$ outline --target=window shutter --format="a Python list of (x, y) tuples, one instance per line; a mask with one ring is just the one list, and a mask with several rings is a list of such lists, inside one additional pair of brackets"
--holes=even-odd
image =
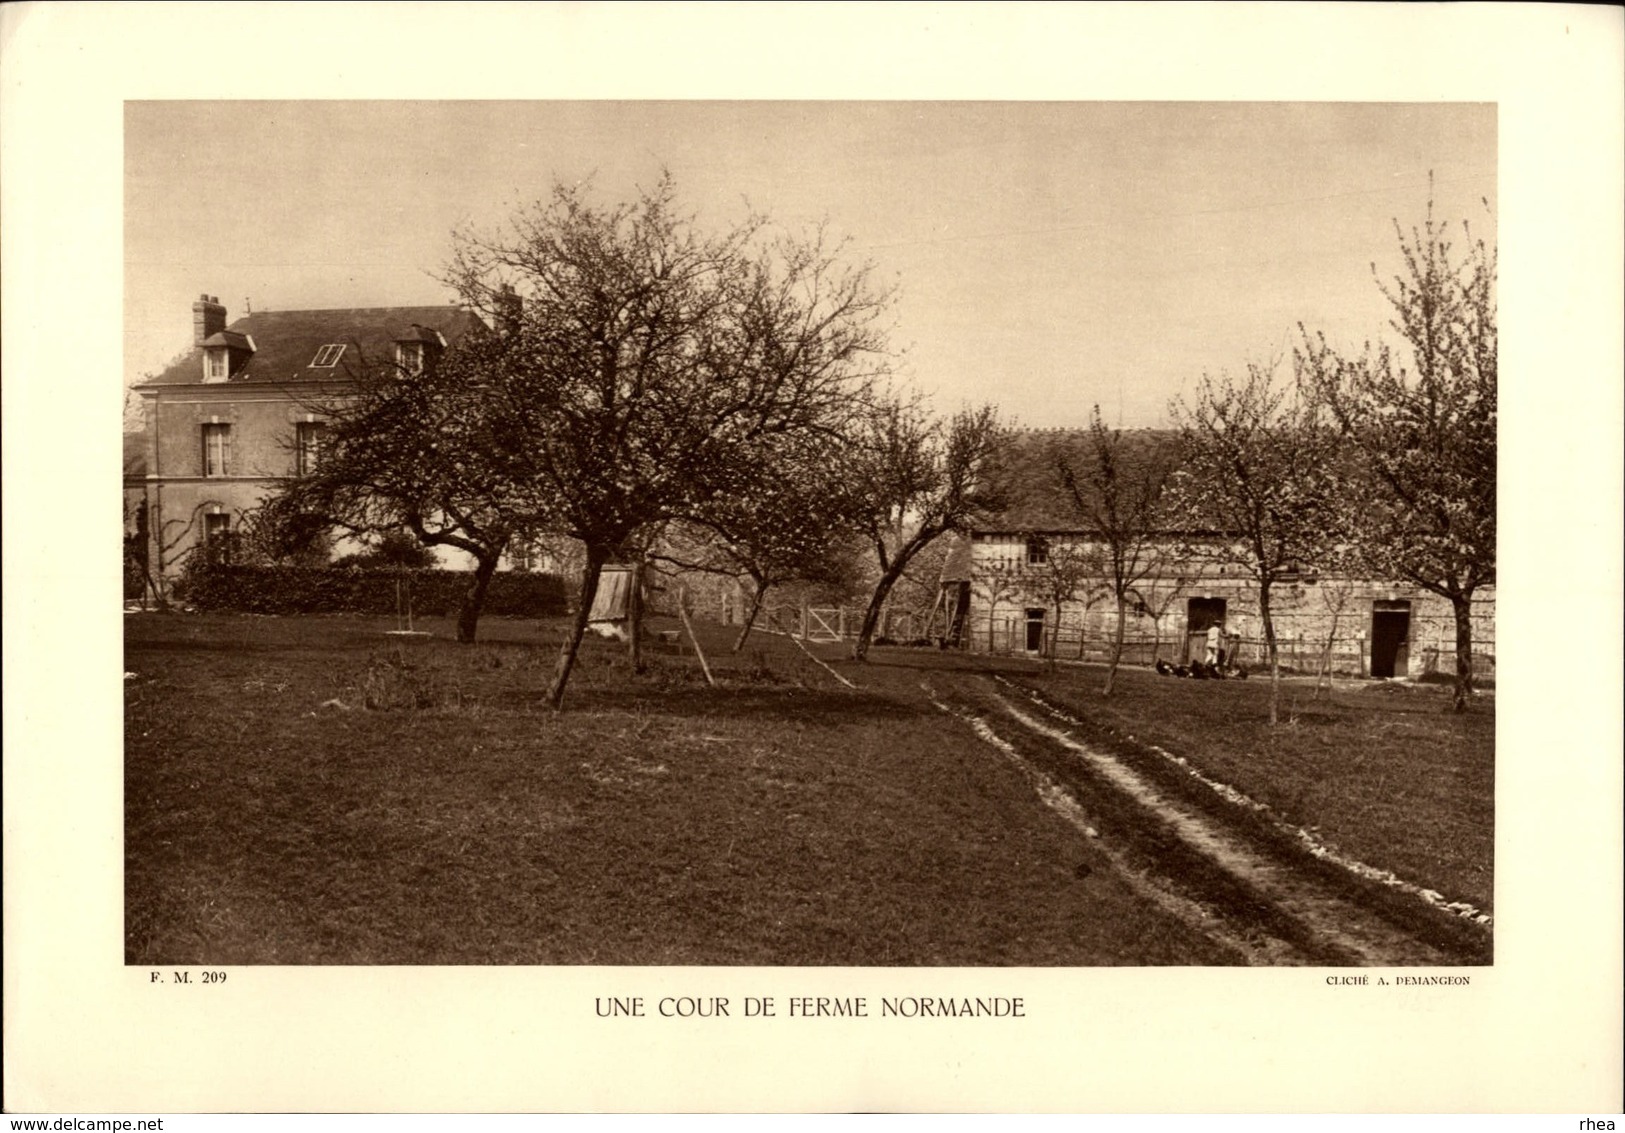
[(231, 425), (220, 425), (219, 429), (221, 436), (221, 462), (220, 475), (226, 475), (230, 474), (231, 461), (230, 457), (231, 451)]

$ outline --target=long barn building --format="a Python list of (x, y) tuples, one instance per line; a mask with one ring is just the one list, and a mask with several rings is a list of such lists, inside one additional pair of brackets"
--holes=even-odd
[[(1058, 455), (1083, 468), (1090, 442), (1082, 430), (1027, 430), (1014, 435), (1001, 475), (1011, 489), (1008, 507), (957, 536), (944, 567), (935, 631), (963, 649), (1098, 660), (1106, 656), (1116, 635), (1117, 606), (1102, 577), (1082, 565), (1100, 545), (1083, 526), (1074, 503), (1056, 473)], [(1282, 664), (1295, 669), (1400, 678), (1455, 672), (1455, 621), (1449, 601), (1414, 584), (1321, 572), (1309, 562), (1271, 588), (1271, 608)], [(1208, 628), (1221, 621), (1242, 664), (1254, 668), (1267, 657), (1256, 582), (1243, 570), (1190, 552), (1191, 545), (1221, 539), (1222, 535), (1164, 531), (1152, 542), (1156, 567), (1137, 588), (1124, 625), (1125, 661), (1149, 665), (1159, 658), (1176, 665), (1203, 656)], [(1479, 590), (1473, 602), (1474, 673), (1493, 677), (1495, 652), (1495, 588)], [(1177, 443), (1172, 433), (1147, 430), (1123, 434), (1128, 453)]]

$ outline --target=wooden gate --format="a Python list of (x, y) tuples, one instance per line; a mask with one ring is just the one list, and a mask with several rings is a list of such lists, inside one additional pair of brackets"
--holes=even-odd
[(840, 608), (809, 608), (805, 609), (807, 615), (804, 634), (806, 640), (817, 642), (839, 642), (845, 638), (845, 610)]

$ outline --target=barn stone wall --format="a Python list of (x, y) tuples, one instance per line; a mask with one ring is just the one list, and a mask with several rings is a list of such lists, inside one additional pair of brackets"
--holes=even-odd
[[(1394, 652), (1394, 614), (1407, 614), (1403, 649), (1393, 675), (1414, 677), (1455, 672), (1455, 624), (1451, 603), (1416, 586), (1358, 578), (1307, 575), (1271, 588), (1272, 615), (1283, 666), (1317, 672), (1328, 660), (1333, 673), (1371, 675), (1373, 663)], [(971, 603), (964, 644), (976, 651), (1055, 653), (1062, 658), (1102, 659), (1116, 634), (1115, 602), (1100, 577), (1085, 577), (1072, 598), (1062, 603), (1057, 633), (1049, 567), (1028, 562), (1028, 539), (1017, 536), (979, 535), (972, 548)], [(1211, 610), (1222, 600), (1226, 632), (1241, 636), (1237, 656), (1247, 666), (1263, 665), (1267, 656), (1256, 585), (1236, 569), (1171, 559), (1137, 588), (1143, 601), (1127, 612), (1125, 659), (1148, 665), (1157, 657), (1177, 663), (1200, 646), (1186, 646), (1193, 616), (1202, 630), (1201, 607)], [(1477, 675), (1493, 677), (1495, 656), (1495, 593), (1486, 587), (1473, 602), (1474, 667)], [(1053, 540), (1046, 553), (1066, 554), (1070, 546)]]

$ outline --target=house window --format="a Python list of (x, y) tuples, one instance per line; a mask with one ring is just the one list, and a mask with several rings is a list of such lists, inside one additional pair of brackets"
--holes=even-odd
[(1042, 565), (1047, 562), (1048, 548), (1047, 540), (1039, 536), (1034, 536), (1027, 539), (1026, 550), (1026, 560), (1028, 565)]
[(423, 365), (423, 344), (419, 342), (400, 342), (396, 344), (397, 363), (404, 373), (416, 375), (421, 372)]
[(202, 426), (203, 456), (203, 475), (212, 477), (228, 475), (230, 463), (230, 425), (222, 423), (207, 423)]
[(206, 350), (206, 361), (205, 380), (211, 382), (225, 381), (228, 375), (228, 352), (224, 347)]
[(298, 475), (303, 476), (309, 475), (316, 470), (326, 426), (320, 422), (297, 422), (296, 427), (296, 470)]
[(231, 556), (231, 541), (230, 518), (228, 514), (216, 513), (204, 515), (203, 539), (205, 555), (209, 561), (217, 563), (229, 563)]
[(311, 364), (311, 368), (331, 368), (336, 366), (345, 349), (344, 344), (329, 344), (321, 347)]

